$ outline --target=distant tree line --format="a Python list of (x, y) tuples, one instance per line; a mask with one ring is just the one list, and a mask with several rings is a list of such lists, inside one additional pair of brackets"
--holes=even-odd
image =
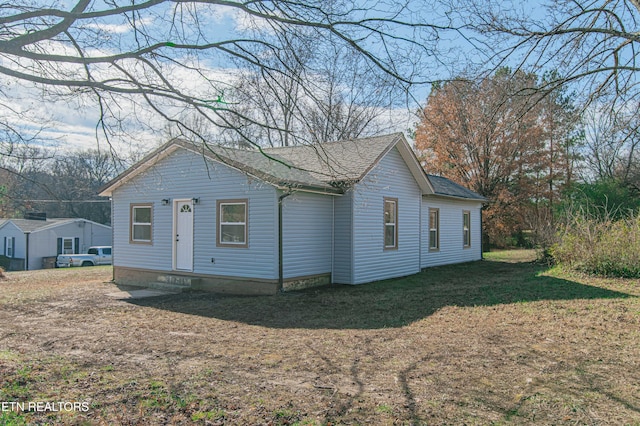
[(20, 159), (4, 157), (0, 174), (0, 218), (22, 218), (26, 212), (44, 212), (49, 217), (80, 217), (104, 224), (111, 224), (111, 209), (109, 200), (98, 196), (98, 189), (115, 177), (124, 166), (122, 162), (114, 161), (113, 153), (88, 150), (57, 155), (43, 151), (29, 157)]
[(541, 244), (552, 239), (556, 232), (556, 223), (572, 216), (572, 210), (587, 207), (605, 207), (608, 215), (623, 215), (640, 208), (640, 162), (637, 106), (631, 104), (614, 110), (593, 104), (581, 109), (575, 103), (575, 95), (560, 87), (550, 92), (543, 89), (560, 78), (556, 72), (550, 72), (540, 76), (520, 70), (501, 68), (488, 78), (460, 78), (433, 86), (415, 131), (416, 146), (423, 165), (428, 172), (443, 175), (489, 198), (484, 214), (484, 228), (494, 245), (503, 246)]

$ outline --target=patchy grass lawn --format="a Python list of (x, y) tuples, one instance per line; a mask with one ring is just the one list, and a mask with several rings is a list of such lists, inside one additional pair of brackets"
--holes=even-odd
[(112, 270), (103, 267), (7, 274), (10, 280), (0, 282), (0, 402), (86, 402), (88, 411), (0, 412), (0, 424), (296, 424), (301, 425), (372, 424), (640, 424), (640, 283), (632, 280), (597, 279), (546, 269), (531, 262), (531, 251), (491, 253), (486, 261), (430, 269), (418, 275), (356, 287), (338, 286), (266, 297), (232, 297), (198, 293), (123, 301), (104, 296), (119, 289), (109, 281)]

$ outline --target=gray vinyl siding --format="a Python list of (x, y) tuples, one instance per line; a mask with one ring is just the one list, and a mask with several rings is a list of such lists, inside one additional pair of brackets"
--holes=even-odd
[[(419, 187), (398, 151), (395, 147), (378, 163), (356, 187), (353, 200), (353, 272), (352, 283), (357, 284), (395, 277), (404, 276), (419, 272), (420, 268), (420, 222), (421, 192)], [(384, 250), (384, 227), (383, 210), (385, 197), (398, 198), (398, 249)]]
[[(147, 170), (113, 192), (114, 265), (119, 266), (164, 271), (171, 271), (173, 267), (173, 200), (199, 198), (199, 203), (194, 205), (194, 253), (193, 272), (210, 275), (264, 279), (277, 279), (277, 198), (275, 188), (226, 165), (205, 159), (201, 155), (180, 149)], [(248, 248), (216, 247), (216, 201), (226, 199), (248, 199)], [(130, 203), (152, 203), (152, 244), (133, 244), (129, 243)], [(162, 205), (161, 199), (171, 199), (170, 205)]]
[(8, 221), (0, 230), (0, 254), (5, 256), (5, 239), (15, 238), (14, 254), (13, 257), (16, 258), (25, 258), (25, 254), (26, 246), (25, 236), (21, 229), (17, 227), (14, 223)]
[(331, 273), (333, 196), (299, 192), (286, 197), (283, 201), (283, 273), (284, 279), (314, 275)]
[(350, 189), (344, 195), (334, 198), (334, 259), (332, 281), (338, 284), (350, 284), (353, 280), (353, 254), (352, 249), (353, 245), (352, 238), (352, 221), (353, 217), (352, 212), (353, 193)]
[(34, 231), (29, 235), (29, 270), (40, 269), (42, 268), (43, 257), (57, 256), (57, 242), (58, 238), (78, 238), (79, 242), (78, 253), (86, 253), (89, 247), (94, 246), (108, 246), (112, 244), (111, 233), (111, 228), (107, 226), (87, 221), (77, 221)]
[(81, 219), (59, 224), (43, 222), (43, 227), (30, 232), (28, 238), (29, 253), (27, 257), (27, 235), (15, 224), (11, 222), (6, 223), (0, 230), (0, 254), (5, 255), (4, 242), (5, 238), (15, 238), (14, 258), (28, 260), (27, 269), (32, 270), (42, 269), (43, 257), (53, 257), (57, 255), (57, 241), (60, 237), (79, 239), (78, 251), (83, 254), (90, 246), (99, 245), (111, 245), (111, 228), (94, 222)]
[[(465, 262), (481, 259), (481, 204), (475, 201), (456, 200), (424, 195), (422, 209), (422, 236), (423, 244), (421, 264), (421, 268), (440, 265)], [(440, 224), (440, 242), (438, 251), (429, 251), (429, 208), (439, 208)], [(471, 245), (467, 248), (463, 248), (463, 210), (471, 211)]]

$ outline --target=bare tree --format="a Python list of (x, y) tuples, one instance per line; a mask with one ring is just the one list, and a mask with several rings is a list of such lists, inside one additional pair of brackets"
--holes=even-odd
[[(271, 66), (264, 56), (255, 55), (256, 51), (277, 53), (285, 48), (277, 38), (259, 39), (230, 29), (228, 15), (250, 27), (264, 25), (276, 29), (280, 34), (306, 32), (317, 40), (328, 40), (362, 58), (370, 67), (374, 67), (405, 86), (430, 80), (434, 72), (423, 59), (434, 55), (440, 31), (455, 30), (444, 18), (441, 23), (423, 19), (430, 5), (411, 1), (393, 3), (373, 1), (358, 5), (346, 2), (319, 3), (308, 1), (251, 1), (199, 0), (189, 1), (99, 2), (80, 0), (67, 9), (56, 3), (49, 6), (27, 0), (0, 4), (0, 74), (34, 84), (56, 99), (65, 96), (92, 96), (100, 109), (99, 123), (102, 136), (108, 139), (117, 135), (134, 136), (127, 128), (128, 121), (149, 125), (149, 111), (170, 123), (180, 123), (185, 131), (194, 130), (180, 119), (198, 113), (213, 126), (235, 129), (238, 139), (251, 140), (236, 124), (238, 120), (252, 121), (243, 108), (226, 102), (222, 95), (230, 92), (233, 81), (228, 78), (239, 70), (232, 60), (259, 67), (264, 73), (293, 74)], [(268, 127), (268, 123), (256, 123)]]
[(469, 0), (457, 3), (452, 10), (464, 24), (483, 58), (498, 68), (507, 64), (532, 70), (558, 69), (557, 78), (548, 80), (545, 89), (552, 90), (561, 85), (578, 84), (587, 102), (604, 99), (625, 102), (638, 98), (638, 73), (640, 66), (636, 61), (640, 40), (638, 33), (638, 24), (640, 17), (640, 3), (636, 0), (548, 0), (536, 5), (536, 10), (532, 12), (532, 5), (527, 3), (509, 3), (493, 0), (486, 1)]
[(279, 34), (275, 28), (270, 28), (270, 34), (260, 34), (259, 38), (277, 37), (286, 48), (278, 52), (255, 51), (256, 56), (264, 57), (269, 69), (259, 66), (248, 67), (241, 73), (236, 89), (230, 93), (232, 98), (242, 104), (246, 115), (251, 120), (237, 120), (235, 126), (252, 135), (251, 139), (265, 146), (286, 146), (354, 138), (382, 131), (385, 125), (382, 114), (397, 105), (402, 96), (397, 85), (378, 68), (370, 66), (362, 58), (349, 49), (316, 39), (312, 34)]
[(98, 189), (118, 174), (122, 163), (115, 160), (109, 152), (94, 150), (52, 156), (44, 161), (28, 161), (22, 168), (11, 173), (8, 167), (0, 170), (1, 175), (6, 174), (12, 178), (6, 181), (6, 191), (0, 190), (0, 198), (4, 195), (2, 206), (8, 216), (18, 216), (26, 211), (35, 210), (46, 212), (49, 217), (82, 217), (102, 223), (110, 223), (110, 206), (107, 200), (97, 196)]
[(283, 49), (273, 53), (269, 48), (257, 46), (256, 56), (264, 58), (261, 64), (252, 64), (244, 68), (240, 74), (238, 83), (232, 97), (242, 106), (246, 119), (239, 118), (236, 127), (245, 129), (246, 134), (251, 134), (251, 139), (262, 145), (269, 146), (285, 146), (296, 145), (302, 136), (301, 116), (300, 111), (305, 100), (306, 86), (309, 82), (307, 76), (313, 60), (313, 41), (307, 32), (296, 34), (281, 33), (275, 28), (270, 27), (266, 35), (264, 30), (256, 29), (256, 37), (261, 39), (276, 38)]
[(640, 162), (640, 155), (638, 151), (640, 147), (640, 134), (638, 130), (640, 126), (637, 110), (622, 110), (615, 112), (606, 107), (597, 108), (593, 107), (586, 111), (584, 120), (586, 133), (585, 146), (586, 179), (617, 179), (624, 183), (638, 185), (635, 178)]
[(315, 71), (318, 76), (316, 88), (317, 94), (311, 94), (310, 99), (302, 116), (311, 142), (331, 141), (366, 136), (384, 131), (389, 124), (383, 117), (384, 112), (397, 108), (402, 101), (401, 89), (395, 82), (348, 51), (336, 50), (334, 46), (328, 46), (328, 51), (320, 58), (321, 68)]
[(13, 171), (22, 167), (27, 161), (41, 159), (48, 156), (37, 148), (43, 141), (41, 134), (48, 124), (42, 117), (38, 117), (32, 109), (21, 105), (12, 105), (15, 98), (12, 94), (12, 89), (6, 81), (0, 81), (0, 168), (11, 165)]
[(580, 111), (585, 114), (586, 131), (585, 138), (586, 148), (582, 167), (587, 177), (614, 178), (629, 184), (640, 168), (640, 161), (637, 154), (640, 121), (637, 114), (640, 103), (640, 64), (637, 60), (640, 43), (640, 0), (543, 0), (533, 5), (526, 2), (504, 2), (496, 0), (463, 0), (449, 5), (451, 15), (464, 31), (465, 35), (477, 48), (472, 57), (487, 71), (508, 65), (516, 69), (521, 68), (539, 73), (553, 69), (560, 71), (553, 78), (549, 78), (539, 87), (526, 89), (548, 95), (563, 87), (576, 93)]

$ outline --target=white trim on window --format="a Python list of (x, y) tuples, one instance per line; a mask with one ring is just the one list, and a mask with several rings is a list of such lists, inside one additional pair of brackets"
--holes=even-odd
[(62, 239), (62, 254), (74, 254), (75, 252), (75, 242), (73, 237), (61, 237)]
[(13, 237), (5, 237), (6, 239), (6, 245), (5, 256), (11, 258), (15, 257), (15, 249), (14, 244), (15, 238)]

